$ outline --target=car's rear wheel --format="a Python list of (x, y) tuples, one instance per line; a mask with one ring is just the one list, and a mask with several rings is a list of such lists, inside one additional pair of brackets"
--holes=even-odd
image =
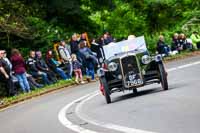
[(164, 68), (164, 65), (162, 63), (158, 64), (159, 71), (160, 77), (160, 79), (161, 85), (164, 90), (168, 90), (168, 84), (167, 77), (167, 73)]
[(108, 84), (105, 78), (103, 76), (101, 79), (101, 82), (103, 86), (105, 99), (106, 99), (107, 104), (111, 103), (110, 91), (108, 87)]

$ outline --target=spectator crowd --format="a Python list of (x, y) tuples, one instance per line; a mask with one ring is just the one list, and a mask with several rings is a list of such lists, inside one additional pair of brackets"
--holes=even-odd
[(180, 34), (176, 33), (174, 33), (174, 34), (171, 41), (171, 45), (170, 45), (166, 43), (163, 35), (161, 35), (159, 36), (159, 40), (158, 40), (156, 49), (158, 53), (163, 55), (164, 56), (173, 55), (179, 53), (183, 52), (181, 51), (190, 50), (195, 50), (200, 48), (200, 36), (199, 36), (197, 31), (194, 31), (190, 37), (191, 38), (187, 38), (185, 34), (181, 33)]
[[(65, 40), (61, 40), (55, 43), (58, 44), (54, 50), (50, 49), (45, 53), (42, 53), (42, 51), (36, 50), (37, 51), (32, 50), (29, 52), (29, 56), (26, 60), (18, 49), (13, 48), (11, 51), (11, 54), (9, 58), (7, 58), (7, 51), (3, 50), (0, 50), (0, 85), (6, 89), (6, 96), (12, 96), (18, 94), (19, 90), (17, 89), (20, 88), (20, 92), (27, 93), (32, 91), (30, 90), (41, 88), (47, 85), (55, 84), (59, 79), (70, 81), (74, 75), (76, 84), (84, 84), (83, 75), (86, 75), (88, 81), (95, 81), (95, 70), (99, 67), (100, 63), (99, 62), (99, 58), (102, 57), (101, 47), (108, 44), (113, 41), (113, 40), (109, 33), (107, 32), (102, 35), (97, 44), (95, 39), (92, 40), (91, 45), (88, 41), (87, 35), (88, 34), (84, 33), (80, 35), (76, 34), (73, 34), (70, 41), (66, 44)], [(57, 52), (59, 55), (55, 56)]]
[[(68, 81), (72, 79), (73, 75), (75, 77), (74, 79), (77, 84), (84, 84), (83, 75), (86, 75), (88, 80), (95, 81), (95, 71), (100, 65), (100, 59), (103, 57), (102, 46), (107, 45), (112, 42), (116, 40), (106, 31), (99, 40), (91, 39), (91, 43), (89, 43), (86, 32), (80, 35), (76, 34), (73, 34), (70, 40), (67, 44), (64, 40), (57, 41), (56, 44), (58, 44), (54, 50), (50, 49), (44, 53), (38, 50), (37, 51), (31, 50), (27, 59), (24, 59), (23, 56), (18, 49), (12, 49), (9, 59), (5, 50), (0, 50), (0, 84), (6, 88), (6, 92), (7, 96), (12, 96), (17, 94), (17, 88), (21, 88), (20, 91), (24, 93), (27, 93), (34, 89), (37, 89), (49, 85), (56, 83), (60, 79)], [(193, 32), (189, 39), (183, 34), (174, 33), (173, 38), (172, 36), (171, 46), (165, 43), (164, 36), (160, 34), (158, 41), (156, 49), (158, 53), (167, 56), (171, 54), (175, 54), (185, 50), (200, 49), (200, 37), (197, 32)], [(135, 38), (135, 36), (132, 37)]]

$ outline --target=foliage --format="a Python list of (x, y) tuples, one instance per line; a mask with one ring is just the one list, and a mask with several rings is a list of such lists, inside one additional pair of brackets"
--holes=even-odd
[(26, 53), (30, 49), (42, 49), (44, 50), (52, 46), (52, 41), (56, 39), (69, 39), (72, 33), (77, 32), (75, 33), (89, 32), (90, 37), (99, 37), (103, 31), (107, 30), (118, 40), (125, 38), (130, 34), (135, 34), (136, 36), (145, 35), (148, 44), (150, 49), (153, 50), (159, 34), (165, 34), (166, 39), (170, 42), (171, 36), (174, 32), (184, 32), (189, 35), (194, 30), (199, 30), (200, 18), (199, 11), (200, 13), (200, 1), (186, 0), (142, 0), (138, 1), (128, 0), (55, 0), (0, 0), (0, 38), (1, 48), (11, 49), (11, 48), (15, 47)]

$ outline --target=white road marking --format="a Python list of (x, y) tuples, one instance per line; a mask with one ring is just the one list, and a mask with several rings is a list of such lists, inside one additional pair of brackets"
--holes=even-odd
[[(84, 120), (89, 123), (102, 127), (109, 129), (120, 131), (126, 133), (156, 133), (154, 132), (148, 131), (132, 128), (122, 126), (113, 124), (111, 123), (99, 122), (101, 121), (93, 120), (91, 119), (86, 116), (83, 117), (79, 112), (84, 103), (90, 100), (94, 97), (100, 94), (96, 91), (94, 92), (89, 94), (82, 97), (78, 99), (73, 101), (65, 106), (65, 107), (61, 109), (58, 115), (58, 118), (61, 123), (66, 127), (76, 132), (81, 133), (100, 133), (98, 132), (87, 129), (84, 128), (74, 124), (66, 118), (66, 114), (68, 109), (73, 105), (79, 101), (81, 101), (78, 105), (75, 111), (79, 117), (83, 120)], [(198, 61), (196, 62), (191, 63), (184, 65), (183, 65), (176, 67), (168, 69), (167, 68), (167, 72), (171, 72), (177, 70), (189, 67), (200, 64), (200, 61)]]
[(176, 67), (168, 69), (167, 72), (175, 71), (176, 70), (185, 68), (189, 67), (200, 64), (200, 61), (196, 61), (198, 62), (195, 62), (183, 65)]
[(61, 109), (58, 115), (58, 118), (61, 123), (66, 127), (76, 132), (81, 133), (98, 133), (94, 131), (93, 131), (83, 128), (78, 125), (73, 124), (73, 123), (66, 118), (66, 113), (69, 108), (74, 104), (77, 102), (82, 100), (93, 94), (95, 94), (93, 93), (95, 92), (91, 93), (80, 98), (76, 100), (75, 100), (67, 105), (63, 108)]
[(81, 115), (81, 109), (86, 102), (90, 100), (96, 96), (100, 94), (101, 93), (98, 93), (94, 94), (83, 100), (78, 104), (75, 111), (79, 118), (90, 123), (99, 127), (101, 127), (109, 129), (118, 131), (126, 133), (156, 133), (154, 132), (148, 131), (132, 128), (131, 128), (123, 126), (110, 123), (107, 123), (99, 121), (92, 119), (85, 115)]

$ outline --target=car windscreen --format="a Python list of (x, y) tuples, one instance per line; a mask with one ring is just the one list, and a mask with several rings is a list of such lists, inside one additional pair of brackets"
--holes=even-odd
[(146, 45), (145, 41), (144, 36), (139, 36), (141, 37), (137, 37), (133, 39), (127, 40), (122, 41), (114, 43), (111, 43), (107, 45), (103, 46), (103, 48), (105, 59), (107, 59), (111, 57), (116, 55), (117, 54), (125, 52), (133, 51), (138, 50), (142, 50), (147, 51)]

